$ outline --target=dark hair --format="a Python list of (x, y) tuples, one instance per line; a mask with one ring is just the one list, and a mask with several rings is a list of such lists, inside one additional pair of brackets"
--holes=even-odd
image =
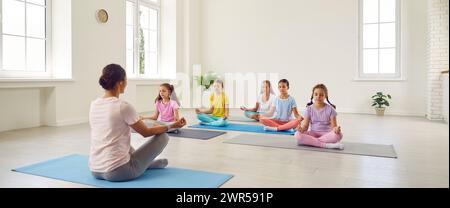
[(285, 83), (286, 84), (288, 88), (290, 88), (289, 83), (290, 82), (286, 79), (281, 79), (283, 80), (280, 80), (278, 84), (283, 83)]
[(110, 64), (103, 68), (102, 75), (99, 80), (99, 84), (106, 90), (110, 90), (114, 89), (118, 82), (124, 81), (126, 78), (126, 73), (124, 69), (119, 65), (115, 64)]
[[(161, 87), (165, 87), (168, 91), (169, 89), (169, 97), (171, 97), (171, 96), (174, 91), (174, 86), (170, 84), (166, 83), (164, 83), (159, 86)], [(163, 99), (159, 93), (158, 94), (158, 95), (156, 99), (155, 98), (155, 103), (162, 100)]]
[(310, 100), (310, 101), (307, 105), (307, 107), (311, 106), (313, 104), (313, 100), (314, 92), (316, 89), (320, 89), (324, 90), (325, 94), (326, 100), (332, 107), (336, 109), (336, 106), (329, 101), (328, 92), (328, 91), (327, 87), (323, 84), (319, 84), (315, 86), (314, 87), (312, 90), (312, 94)]

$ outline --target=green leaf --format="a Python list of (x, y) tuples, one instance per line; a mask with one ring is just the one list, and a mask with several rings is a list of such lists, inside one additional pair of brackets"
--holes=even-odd
[(372, 106), (378, 106), (380, 108), (384, 106), (390, 106), (390, 104), (387, 100), (392, 98), (391, 95), (387, 94), (383, 94), (383, 92), (378, 92), (370, 98), (372, 98)]

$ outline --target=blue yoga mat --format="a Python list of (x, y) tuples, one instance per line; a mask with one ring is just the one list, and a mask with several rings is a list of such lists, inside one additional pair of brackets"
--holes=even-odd
[(88, 167), (88, 156), (75, 154), (39, 163), (28, 166), (15, 169), (13, 171), (51, 178), (103, 188), (218, 188), (234, 176), (232, 175), (185, 169), (176, 168), (154, 169), (146, 171), (142, 176), (134, 180), (126, 182), (111, 182), (103, 180), (99, 180), (93, 177)]
[(264, 130), (264, 126), (260, 125), (253, 125), (243, 124), (229, 123), (229, 125), (224, 127), (220, 127), (197, 124), (188, 127), (195, 128), (205, 129), (222, 130), (236, 131), (247, 132), (259, 133), (272, 134), (290, 135), (294, 135), (296, 133), (293, 131), (277, 131), (279, 132), (271, 131), (266, 131)]

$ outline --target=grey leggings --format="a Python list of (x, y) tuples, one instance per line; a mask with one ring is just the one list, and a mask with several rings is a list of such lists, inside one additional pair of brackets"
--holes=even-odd
[(103, 173), (92, 172), (92, 174), (95, 178), (110, 181), (117, 182), (128, 181), (139, 177), (146, 171), (157, 156), (161, 153), (168, 143), (169, 139), (168, 135), (166, 133), (154, 136), (144, 143), (141, 147), (134, 151), (132, 148), (130, 151), (130, 161), (127, 163), (109, 172)]

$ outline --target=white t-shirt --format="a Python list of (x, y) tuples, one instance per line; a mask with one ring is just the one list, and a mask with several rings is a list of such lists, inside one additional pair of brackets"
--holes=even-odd
[(139, 121), (139, 116), (130, 104), (115, 97), (109, 98), (99, 98), (92, 102), (90, 107), (89, 120), (91, 131), (91, 143), (89, 163), (90, 170), (94, 172), (103, 173), (111, 171), (129, 162), (130, 158), (130, 138), (131, 134), (129, 126), (134, 124)]
[(263, 113), (267, 113), (270, 109), (272, 105), (274, 100), (275, 100), (276, 96), (272, 94), (270, 94), (269, 99), (268, 98), (267, 102), (263, 100), (264, 95), (262, 94), (260, 94), (258, 98), (259, 106), (258, 112)]

